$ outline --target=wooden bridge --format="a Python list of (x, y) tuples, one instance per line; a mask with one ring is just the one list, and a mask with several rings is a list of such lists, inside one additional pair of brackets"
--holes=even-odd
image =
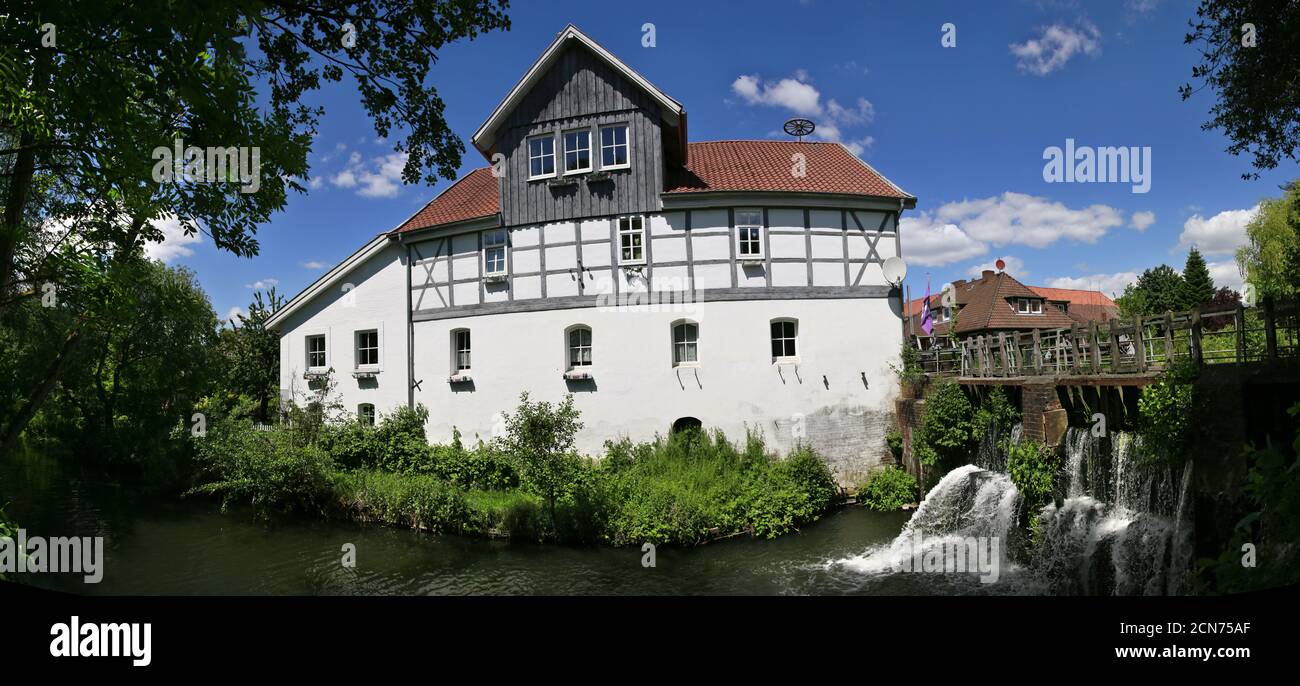
[(951, 377), (968, 384), (1019, 384), (1029, 377), (1048, 377), (1069, 385), (1147, 385), (1161, 372), (1184, 358), (1197, 365), (1258, 363), (1300, 358), (1300, 299), (1280, 304), (1266, 298), (1260, 307), (1203, 312), (1197, 309), (1154, 317), (1137, 317), (1052, 330), (1039, 330), (975, 336), (920, 352), (921, 367), (928, 375)]

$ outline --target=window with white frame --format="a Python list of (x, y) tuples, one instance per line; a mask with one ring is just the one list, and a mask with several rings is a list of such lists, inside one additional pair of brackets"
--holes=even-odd
[(592, 366), (592, 330), (585, 326), (575, 326), (568, 331), (568, 366), (570, 370)]
[(797, 346), (797, 331), (798, 327), (797, 320), (791, 319), (778, 319), (770, 322), (771, 344), (771, 349), (773, 361), (793, 360), (798, 357)]
[(689, 365), (699, 363), (698, 348), (698, 323), (687, 321), (676, 323), (673, 327), (673, 366)]
[(759, 259), (763, 256), (762, 243), (762, 213), (758, 210), (737, 210), (735, 214), (737, 249), (737, 255), (742, 259)]
[(591, 133), (589, 129), (582, 129), (563, 133), (564, 147), (565, 174), (592, 171), (591, 146)]
[(503, 228), (483, 232), (483, 260), (485, 276), (496, 276), (505, 275), (507, 270), (506, 250), (507, 246), (507, 230)]
[(643, 264), (645, 260), (644, 252), (645, 234), (643, 216), (622, 217), (618, 219), (619, 254), (621, 264)]
[(1017, 298), (1017, 313), (1022, 314), (1043, 314), (1042, 301), (1037, 299), (1023, 298)]
[(306, 344), (307, 366), (310, 369), (324, 369), (327, 363), (326, 358), (326, 340), (324, 335), (313, 335), (306, 337)]
[(528, 138), (529, 168), (529, 179), (547, 178), (555, 175), (555, 142), (552, 134)]
[(629, 160), (628, 127), (625, 123), (600, 127), (601, 168), (606, 169), (628, 168), (630, 164)]
[(469, 329), (459, 329), (451, 331), (452, 356), (452, 374), (457, 374), (469, 371), (471, 367), (471, 337)]
[(370, 403), (363, 403), (358, 405), (357, 415), (359, 423), (369, 426), (374, 426), (376, 417), (374, 405)]
[(371, 367), (377, 367), (379, 363), (379, 338), (377, 330), (357, 331), (355, 335), (356, 355), (356, 368)]
[(952, 314), (952, 308), (948, 306), (943, 306), (941, 312), (939, 320), (941, 322), (946, 322), (951, 320)]

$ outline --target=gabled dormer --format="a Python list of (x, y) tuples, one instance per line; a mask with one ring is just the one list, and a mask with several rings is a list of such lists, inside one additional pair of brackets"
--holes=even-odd
[(473, 136), (473, 145), (500, 170), (500, 209), (504, 225), (513, 226), (588, 217), (660, 211), (666, 165), (682, 166), (686, 159), (686, 114), (683, 107), (571, 24), (560, 33)]

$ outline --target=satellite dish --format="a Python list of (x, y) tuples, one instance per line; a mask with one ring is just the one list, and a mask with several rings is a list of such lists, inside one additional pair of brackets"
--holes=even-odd
[(941, 297), (942, 306), (951, 308), (956, 306), (956, 292), (952, 283), (948, 283), (943, 286)]
[(884, 260), (882, 265), (882, 269), (885, 279), (890, 283), (894, 285), (900, 284), (905, 277), (907, 272), (907, 266), (904, 260), (897, 256), (892, 256)]
[(803, 118), (793, 118), (785, 122), (784, 126), (784, 130), (787, 134), (797, 137), (801, 142), (803, 136), (810, 135), (815, 129), (815, 125), (811, 120)]
[(998, 258), (995, 263), (996, 268), (1000, 271), (1004, 271), (1006, 265), (1004, 259)]

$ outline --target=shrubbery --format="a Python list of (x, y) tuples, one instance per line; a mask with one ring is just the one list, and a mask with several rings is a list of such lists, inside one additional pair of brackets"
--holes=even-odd
[(918, 483), (916, 478), (901, 468), (889, 467), (872, 475), (865, 485), (858, 489), (858, 497), (861, 502), (874, 510), (883, 511), (895, 511), (910, 503), (915, 502), (918, 492)]
[(1028, 513), (1030, 530), (1039, 536), (1039, 512), (1051, 496), (1059, 463), (1056, 450), (1050, 446), (1040, 444), (1031, 440), (1024, 440), (1017, 443), (1009, 443), (1006, 447), (1008, 458), (1007, 467), (1012, 480), (1021, 496), (1023, 511)]
[(948, 471), (969, 461), (976, 447), (976, 428), (973, 419), (974, 409), (960, 385), (950, 380), (938, 381), (926, 399), (925, 413), (920, 426), (914, 434), (913, 450), (922, 463), (933, 470), (935, 480)]
[(506, 416), (506, 436), (466, 450), (457, 431), (449, 445), (428, 446), (423, 430), (428, 413), (421, 407), (396, 411), (372, 427), (353, 421), (313, 426), (256, 428), (246, 419), (233, 419), (216, 410), (205, 437), (192, 439), (201, 481), (191, 492), (221, 495), (224, 505), (240, 500), (252, 503), (260, 514), (276, 511), (340, 511), (356, 518), (447, 533), (509, 536), (520, 539), (639, 544), (646, 542), (689, 544), (740, 533), (773, 538), (819, 518), (836, 497), (837, 487), (825, 462), (810, 449), (798, 448), (782, 461), (769, 454), (761, 438), (751, 434), (742, 445), (731, 444), (722, 434), (691, 430), (636, 445), (628, 440), (606, 443), (606, 459), (594, 462), (573, 452), (574, 437), (581, 424), (570, 397), (558, 404), (531, 401), (524, 395), (516, 412)]

